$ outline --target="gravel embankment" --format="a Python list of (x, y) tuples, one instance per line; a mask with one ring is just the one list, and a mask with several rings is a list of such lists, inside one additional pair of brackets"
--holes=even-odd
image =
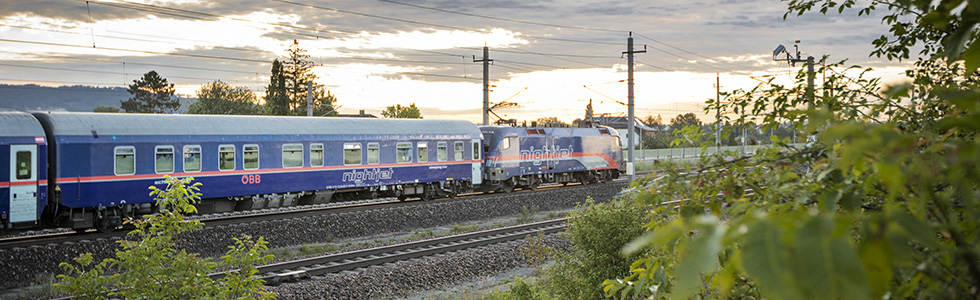
[[(313, 216), (264, 222), (257, 222), (228, 226), (207, 227), (201, 230), (179, 236), (179, 244), (191, 252), (197, 252), (205, 256), (219, 256), (225, 253), (233, 242), (231, 238), (246, 234), (256, 237), (261, 236), (268, 242), (270, 248), (329, 242), (338, 240), (448, 225), (518, 215), (523, 207), (540, 211), (560, 210), (573, 208), (588, 197), (601, 201), (609, 199), (623, 188), (624, 184), (603, 184), (605, 185), (576, 186), (543, 191), (530, 194), (524, 193), (504, 194), (447, 201), (426, 202), (419, 205), (396, 208), (383, 208), (359, 212)], [(0, 278), (4, 278), (0, 290), (29, 285), (32, 281), (62, 272), (58, 263), (67, 262), (83, 253), (93, 253), (97, 261), (112, 256), (118, 245), (112, 240), (96, 240), (73, 244), (63, 244), (7, 250), (0, 250)]]
[[(529, 259), (522, 251), (529, 245), (527, 239), (507, 243), (491, 245), (446, 254), (387, 264), (354, 271), (326, 275), (295, 283), (287, 283), (270, 289), (278, 294), (280, 299), (389, 299), (408, 296), (433, 289), (437, 289), (483, 277), (487, 277), (513, 269), (532, 266)], [(542, 241), (542, 245), (563, 249), (569, 246), (568, 242), (559, 235), (548, 235)]]

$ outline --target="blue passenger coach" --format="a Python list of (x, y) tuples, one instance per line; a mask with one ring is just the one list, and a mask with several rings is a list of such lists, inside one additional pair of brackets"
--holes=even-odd
[(43, 152), (47, 151), (45, 134), (42, 127), (30, 114), (18, 112), (0, 112), (0, 171), (0, 218), (0, 225), (4, 228), (36, 227), (47, 202), (47, 174), (44, 168), (47, 164)]
[[(146, 187), (160, 184), (164, 174), (176, 177), (192, 176), (203, 184), (201, 192), (208, 200), (198, 206), (202, 212), (228, 211), (326, 202), (335, 199), (354, 199), (384, 196), (429, 198), (469, 191), (482, 182), (481, 134), (476, 126), (466, 121), (432, 120), (189, 115), (67, 113), (33, 113), (49, 132), (51, 182), (49, 192), (57, 195), (58, 210), (49, 209), (60, 226), (75, 228), (111, 228), (121, 224), (122, 218), (136, 216), (154, 210)], [(43, 140), (43, 135), (31, 128), (30, 134), (22, 134), (17, 143), (43, 147), (43, 142), (35, 144), (35, 137)], [(1, 179), (0, 189), (13, 185), (11, 180)], [(11, 130), (0, 129), (0, 137)], [(16, 114), (12, 116), (25, 118), (31, 115)]]
[(517, 187), (533, 189), (544, 183), (566, 183), (575, 182), (590, 183), (618, 178), (624, 164), (620, 139), (617, 132), (609, 127), (587, 128), (532, 128), (501, 126), (480, 126), (486, 147), (485, 170), (487, 182), (498, 190), (509, 191)]

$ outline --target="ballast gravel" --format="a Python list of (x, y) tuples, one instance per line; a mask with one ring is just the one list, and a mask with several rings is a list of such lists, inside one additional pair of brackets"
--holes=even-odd
[[(529, 193), (494, 194), (480, 197), (460, 198), (447, 201), (433, 201), (394, 208), (382, 208), (346, 213), (327, 213), (320, 215), (270, 221), (211, 227), (181, 235), (177, 240), (179, 246), (207, 257), (216, 257), (224, 254), (233, 243), (232, 238), (245, 234), (255, 237), (263, 236), (272, 248), (331, 242), (339, 240), (442, 226), (519, 215), (524, 211), (549, 211), (570, 209), (590, 198), (600, 201), (606, 201), (622, 190), (625, 184), (602, 184), (600, 185), (572, 186)], [(97, 261), (112, 256), (118, 248), (117, 240), (103, 239), (81, 242), (0, 250), (0, 278), (4, 278), (0, 284), (0, 290), (26, 286), (34, 282), (63, 272), (57, 265), (62, 262), (72, 262), (72, 258), (84, 253), (92, 253)], [(417, 282), (406, 278), (401, 281)]]
[[(279, 295), (278, 299), (390, 299), (409, 296), (428, 290), (443, 288), (457, 283), (494, 275), (513, 269), (531, 266), (530, 259), (523, 251), (530, 243), (526, 239), (500, 244), (496, 244), (444, 254), (382, 265), (359, 270), (321, 276), (298, 282), (268, 288)], [(554, 234), (543, 237), (540, 244), (558, 249), (567, 249), (570, 245), (562, 236)]]

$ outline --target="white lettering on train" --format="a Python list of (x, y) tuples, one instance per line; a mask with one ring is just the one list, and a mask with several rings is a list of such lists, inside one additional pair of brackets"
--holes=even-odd
[(559, 146), (545, 147), (535, 149), (532, 145), (529, 149), (520, 151), (520, 157), (521, 161), (529, 161), (533, 163), (533, 165), (539, 165), (543, 162), (550, 161), (556, 161), (570, 158), (574, 150), (572, 146), (562, 150)]
[(343, 173), (342, 181), (347, 182), (353, 182), (360, 183), (364, 181), (378, 181), (391, 179), (393, 176), (393, 169), (390, 168), (386, 169), (375, 168), (373, 169), (351, 170), (351, 171)]

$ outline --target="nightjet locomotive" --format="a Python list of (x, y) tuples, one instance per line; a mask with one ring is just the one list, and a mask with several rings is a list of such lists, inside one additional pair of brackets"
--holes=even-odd
[(603, 181), (617, 178), (622, 171), (623, 157), (618, 134), (612, 128), (523, 128), (499, 126), (478, 126), (466, 121), (440, 120), (201, 115), (121, 114), (54, 112), (0, 112), (0, 224), (4, 229), (42, 227), (111, 230), (122, 224), (123, 220), (155, 212), (154, 201), (148, 194), (147, 186), (163, 186), (162, 176), (194, 177), (206, 199), (197, 205), (201, 213), (235, 211), (385, 197), (430, 199), (474, 192), (509, 192), (516, 188), (533, 189), (542, 184)]

